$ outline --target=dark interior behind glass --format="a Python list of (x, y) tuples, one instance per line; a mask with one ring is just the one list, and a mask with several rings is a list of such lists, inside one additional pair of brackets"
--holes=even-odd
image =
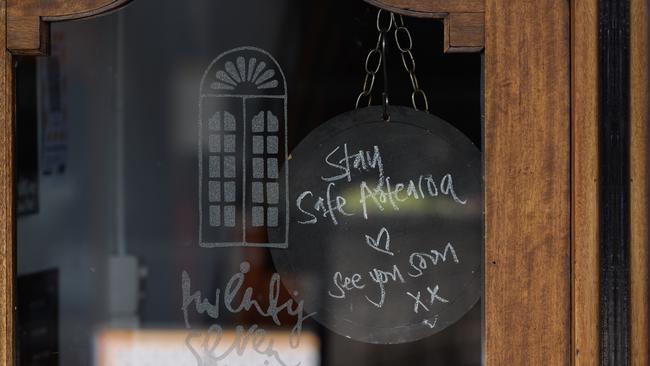
[[(352, 109), (363, 82), (365, 57), (377, 40), (376, 9), (359, 0), (268, 0), (212, 1), (136, 0), (123, 9), (100, 18), (52, 24), (52, 57), (42, 58), (21, 57), (16, 61), (18, 162), (18, 331), (19, 365), (122, 365), (117, 361), (104, 361), (105, 343), (121, 341), (119, 329), (147, 330), (154, 348), (143, 350), (140, 364), (181, 365), (162, 335), (183, 329), (181, 271), (190, 269), (193, 280), (206, 291), (223, 286), (244, 260), (252, 264), (247, 285), (264, 289), (275, 269), (267, 248), (225, 248), (209, 250), (197, 246), (196, 181), (197, 108), (200, 77), (210, 61), (225, 50), (247, 45), (263, 48), (275, 56), (286, 74), (288, 89), (288, 149), (293, 149), (310, 131), (334, 116)], [(431, 112), (455, 126), (481, 147), (481, 54), (443, 54), (442, 23), (428, 19), (405, 18), (413, 36), (418, 79), (429, 97)], [(480, 302), (459, 322), (440, 333), (416, 342), (397, 345), (374, 345), (350, 340), (331, 332), (308, 319), (305, 332), (313, 336), (314, 365), (481, 365), (481, 309)], [(388, 64), (390, 104), (410, 106), (410, 83), (394, 44), (389, 45)], [(238, 324), (273, 325), (249, 313), (231, 314), (223, 313), (221, 326), (234, 328)], [(380, 81), (375, 85), (376, 101), (383, 85)]]

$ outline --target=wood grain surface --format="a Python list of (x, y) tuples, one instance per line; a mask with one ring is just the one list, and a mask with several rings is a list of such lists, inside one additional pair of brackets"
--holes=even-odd
[(599, 166), (598, 153), (598, 0), (572, 1), (572, 87), (571, 91), (572, 107), (572, 282), (573, 307), (572, 318), (573, 335), (572, 350), (575, 366), (589, 366), (598, 365), (600, 361), (599, 314), (599, 206), (598, 183)]
[[(15, 159), (13, 154), (14, 148), (13, 95), (11, 56), (6, 49), (7, 34), (4, 25), (0, 29), (0, 44), (3, 50), (0, 54), (0, 89), (2, 93), (0, 100), (0, 366), (6, 366), (13, 365), (15, 345), (14, 309), (15, 259), (15, 221), (14, 188), (13, 180)], [(3, 23), (6, 19), (6, 5), (5, 0), (0, 0), (0, 18)]]
[(631, 344), (631, 366), (649, 366), (648, 314), (650, 310), (648, 298), (648, 271), (650, 263), (648, 253), (648, 242), (650, 235), (648, 228), (650, 221), (648, 213), (650, 202), (648, 194), (649, 182), (650, 133), (648, 127), (648, 117), (650, 101), (649, 92), (650, 79), (648, 75), (650, 67), (649, 46), (649, 12), (647, 0), (631, 0), (630, 48), (631, 66), (630, 85), (631, 89), (630, 98), (631, 135), (630, 144), (630, 197), (631, 205), (630, 268), (631, 276), (630, 280), (631, 294), (630, 304)]
[(570, 172), (570, 3), (564, 0), (528, 1), (486, 0), (485, 87), (485, 209), (486, 213), (485, 358), (487, 366), (520, 365), (571, 365), (571, 319)]
[(484, 0), (430, 0), (426, 1), (420, 0), (364, 0), (373, 5), (393, 12), (411, 16), (444, 20), (444, 51), (453, 53), (468, 52), (480, 52), (484, 45)]
[(461, 12), (484, 12), (484, 0), (365, 0), (374, 5), (396, 12), (402, 13), (408, 15), (427, 17), (431, 17), (431, 14), (439, 14)]
[(484, 46), (484, 13), (450, 13), (444, 20), (444, 48), (445, 52), (478, 52), (482, 50)]

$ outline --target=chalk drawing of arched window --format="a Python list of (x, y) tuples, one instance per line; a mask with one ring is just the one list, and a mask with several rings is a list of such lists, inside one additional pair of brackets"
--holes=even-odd
[(201, 81), (199, 107), (198, 161), (199, 169), (199, 242), (201, 247), (256, 246), (287, 248), (288, 224), (287, 96), (286, 79), (278, 63), (268, 52), (254, 47), (241, 47), (226, 52), (218, 56), (207, 68)]

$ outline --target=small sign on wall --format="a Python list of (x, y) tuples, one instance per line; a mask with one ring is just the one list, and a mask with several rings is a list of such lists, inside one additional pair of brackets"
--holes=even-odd
[(275, 266), (283, 279), (301, 279), (283, 282), (296, 301), (304, 302), (305, 311), (313, 315), (314, 319), (336, 333), (355, 340), (378, 344), (391, 344), (415, 341), (439, 332), (462, 318), (477, 302), (482, 292), (483, 203), (481, 153), (462, 133), (440, 118), (410, 108), (391, 106), (391, 122), (382, 119), (382, 107), (363, 108), (334, 117), (310, 133), (292, 152), (292, 173), (290, 177), (290, 247), (272, 251)]

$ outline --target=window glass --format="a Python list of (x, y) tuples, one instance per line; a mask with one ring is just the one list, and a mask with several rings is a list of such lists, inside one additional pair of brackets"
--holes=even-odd
[[(288, 229), (312, 217), (290, 215), (300, 193), (291, 189), (326, 174), (299, 151), (324, 152), (319, 148), (300, 147), (337, 116), (353, 110), (364, 80), (366, 56), (377, 43), (376, 8), (360, 1), (332, 0), (198, 0), (186, 1), (136, 0), (118, 11), (91, 19), (51, 24), (51, 56), (39, 58), (22, 57), (17, 60), (18, 182), (18, 365), (393, 365), (398, 364), (481, 365), (482, 311), (480, 301), (458, 302), (459, 316), (439, 333), (414, 337), (398, 330), (373, 341), (373, 331), (363, 327), (339, 328), (340, 314), (309, 316), (327, 301), (325, 289), (308, 287), (315, 282), (328, 284), (330, 293), (339, 294), (364, 285), (353, 274), (336, 276), (336, 264), (362, 252), (342, 252), (348, 236), (331, 246), (338, 263), (315, 257), (338, 228), (324, 225), (293, 241), (297, 233)], [(477, 54), (444, 54), (441, 22), (408, 17), (404, 20), (411, 33), (418, 83), (427, 94), (431, 113), (448, 122), (463, 138), (481, 148), (481, 56)], [(383, 231), (378, 226), (354, 241), (379, 256), (397, 252), (399, 238), (429, 239), (428, 217), (422, 212)], [(412, 86), (394, 41), (390, 37), (386, 53), (389, 105), (410, 107)], [(350, 148), (366, 137), (370, 167), (374, 145), (380, 146), (387, 173), (399, 170), (398, 147), (388, 142), (405, 130), (395, 127), (395, 135), (352, 134)], [(442, 174), (435, 183), (440, 192), (440, 215), (447, 216), (464, 206), (455, 201)], [(418, 311), (446, 297), (431, 286)], [(387, 306), (376, 322), (389, 325), (402, 315)], [(373, 105), (380, 105), (384, 84), (379, 71), (374, 87)], [(472, 250), (453, 252), (481, 262), (480, 238)], [(463, 220), (439, 222), (434, 225), (457, 228), (461, 239)], [(372, 310), (372, 303), (345, 302), (346, 312), (355, 306)], [(453, 257), (444, 242), (436, 244), (437, 254)], [(436, 166), (435, 159), (424, 154), (418, 164)], [(421, 120), (423, 131), (440, 122)], [(480, 176), (480, 154), (471, 170)], [(413, 292), (403, 303), (418, 306)], [(454, 176), (455, 188), (463, 186), (463, 178)], [(316, 208), (313, 216), (332, 220)], [(361, 210), (349, 202), (344, 211)], [(481, 201), (480, 195), (456, 198)], [(300, 263), (309, 270), (291, 272)], [(479, 293), (482, 272), (476, 276)], [(403, 112), (394, 107), (394, 119)], [(369, 167), (364, 174), (378, 173)]]

